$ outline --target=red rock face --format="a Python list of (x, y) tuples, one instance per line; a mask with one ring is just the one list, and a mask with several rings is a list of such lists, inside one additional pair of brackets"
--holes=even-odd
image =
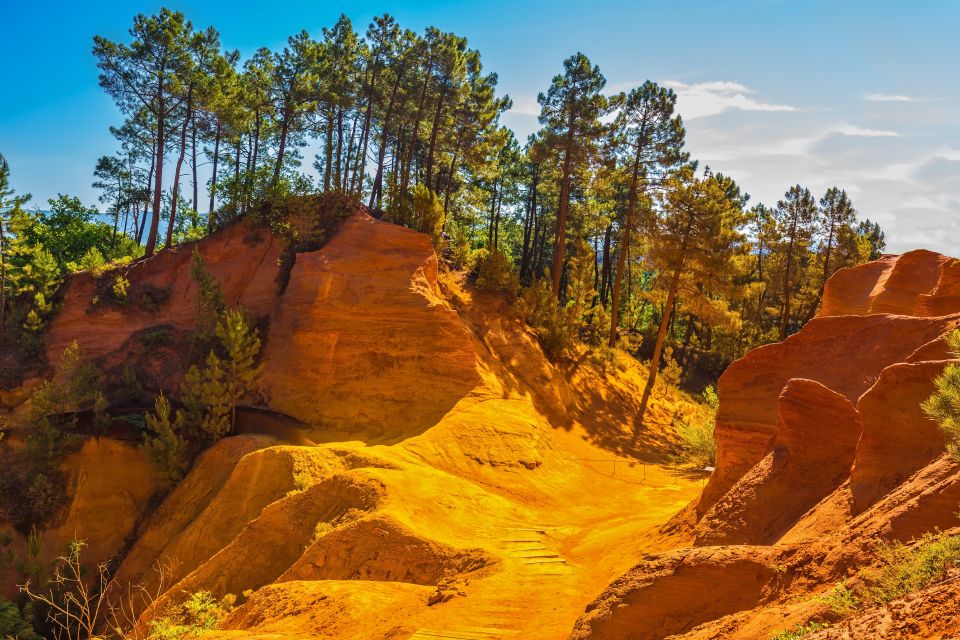
[(717, 445), (717, 469), (707, 486), (700, 504), (700, 514), (704, 513), (748, 470), (768, 453), (778, 422), (778, 399), (783, 388), (793, 377), (813, 380), (853, 402), (874, 383), (885, 367), (906, 360), (915, 350), (935, 340), (958, 324), (960, 317), (923, 318), (885, 315), (817, 317), (800, 331), (783, 342), (756, 349), (729, 366), (719, 380), (718, 389), (720, 400), (715, 436)]
[(851, 477), (851, 486), (856, 512), (861, 511), (941, 454), (944, 449), (944, 438), (937, 425), (924, 414), (919, 405), (935, 391), (933, 380), (949, 362), (941, 361), (902, 363), (887, 367), (872, 388), (859, 399), (858, 409), (863, 421), (863, 435), (858, 446)]
[(755, 465), (713, 506), (699, 523), (697, 545), (738, 544), (768, 544), (774, 542), (809, 509), (844, 482), (848, 476), (861, 431), (860, 416), (847, 398), (812, 380), (794, 379), (788, 382), (779, 398), (779, 417), (771, 452)]
[(897, 256), (886, 256), (876, 261), (855, 267), (841, 270), (832, 276), (827, 283), (818, 317), (842, 315), (863, 315), (881, 313), (929, 317), (960, 313), (960, 267), (957, 260), (927, 250), (916, 250)]
[[(691, 639), (769, 637), (829, 614), (811, 593), (828, 591), (841, 579), (860, 579), (876, 559), (876, 543), (883, 540), (909, 541), (937, 529), (948, 531), (960, 525), (958, 463), (944, 454), (944, 438), (936, 424), (925, 416), (919, 405), (935, 391), (934, 379), (954, 359), (941, 338), (960, 324), (960, 262), (928, 251), (914, 251), (836, 273), (826, 285), (822, 309), (816, 318), (784, 342), (756, 349), (729, 367), (718, 383), (720, 402), (716, 426), (717, 468), (697, 503), (677, 516), (664, 533), (692, 533), (695, 547), (648, 558), (611, 584), (587, 609), (574, 628), (571, 639), (659, 638), (674, 632)], [(956, 621), (936, 626), (955, 607), (955, 589), (941, 602), (923, 602), (933, 589), (810, 636), (820, 638), (927, 637), (926, 630), (956, 629)]]
[(348, 219), (334, 238), (320, 251), (298, 255), (283, 300), (272, 320), (265, 357), (266, 367), (265, 382), (270, 390), (272, 407), (314, 425), (316, 439), (330, 438), (334, 431), (342, 437), (361, 432), (368, 438), (379, 433), (385, 442), (418, 433), (435, 423), (478, 382), (473, 346), (455, 311), (447, 306), (437, 291), (437, 259), (428, 236), (360, 214)]
[[(256, 316), (268, 314), (272, 308), (277, 288), (278, 259), (285, 245), (284, 240), (247, 223), (240, 223), (197, 242), (165, 251), (104, 276), (111, 280), (122, 273), (130, 283), (128, 300), (121, 306), (103, 300), (93, 304), (98, 295), (96, 280), (86, 271), (67, 279), (61, 309), (51, 321), (45, 339), (48, 361), (55, 364), (66, 347), (76, 340), (87, 358), (99, 358), (117, 351), (131, 335), (143, 329), (165, 323), (184, 330), (193, 329), (197, 315), (197, 286), (190, 274), (193, 247), (202, 254), (211, 273), (220, 286), (227, 302), (232, 305), (242, 305)], [(144, 305), (140, 299), (147, 290), (167, 298), (158, 305)]]

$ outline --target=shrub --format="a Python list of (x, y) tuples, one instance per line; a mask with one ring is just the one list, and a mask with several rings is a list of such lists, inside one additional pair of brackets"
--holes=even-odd
[(191, 277), (198, 287), (197, 301), (198, 309), (196, 333), (203, 340), (213, 335), (218, 318), (225, 308), (225, 302), (220, 288), (209, 270), (201, 253), (195, 248), (193, 252), (190, 271)]
[(238, 310), (228, 310), (221, 318), (214, 330), (224, 356), (220, 356), (213, 350), (209, 351), (204, 369), (193, 366), (187, 372), (181, 390), (181, 398), (185, 407), (183, 418), (185, 426), (196, 436), (215, 442), (231, 431), (235, 423), (236, 405), (243, 396), (252, 391), (262, 371), (262, 366), (255, 363), (261, 345), (257, 329), (251, 327), (244, 314)]
[(412, 225), (417, 230), (430, 235), (435, 247), (439, 245), (444, 222), (444, 212), (442, 204), (436, 194), (424, 184), (418, 184), (412, 189), (411, 202), (413, 216)]
[(879, 551), (881, 564), (880, 568), (867, 577), (867, 586), (864, 590), (864, 598), (872, 604), (882, 605), (905, 595), (922, 589), (945, 576), (950, 568), (960, 568), (960, 536), (947, 536), (941, 532), (926, 534), (914, 544), (910, 546), (897, 542), (881, 545)]
[(182, 412), (177, 412), (175, 419), (171, 420), (171, 405), (162, 393), (156, 398), (154, 415), (147, 413), (144, 417), (146, 428), (141, 448), (161, 479), (170, 484), (177, 482), (182, 476), (185, 469), (186, 442), (181, 435), (184, 423)]
[(806, 624), (799, 624), (792, 629), (782, 631), (772, 636), (770, 640), (798, 640), (806, 636), (811, 633), (827, 628), (829, 624), (822, 622), (809, 622)]
[(74, 411), (92, 409), (102, 425), (105, 416), (106, 400), (101, 391), (103, 373), (97, 366), (85, 361), (77, 344), (73, 344), (64, 351), (53, 379), (44, 382), (32, 395), (30, 413), (25, 418), (24, 430), (26, 434), (22, 457), (24, 468), (12, 488), (11, 500), (15, 521), (23, 528), (48, 521), (58, 510), (65, 493), (64, 479), (59, 467), (63, 455), (72, 440), (77, 420)]
[(29, 603), (22, 612), (15, 603), (0, 598), (0, 638), (6, 639), (10, 638), (20, 640), (41, 640), (40, 636), (34, 631), (32, 624), (32, 607)]
[(118, 275), (114, 280), (111, 289), (113, 299), (121, 304), (126, 302), (130, 284), (128, 279), (122, 275)]
[(532, 327), (542, 348), (549, 358), (555, 361), (564, 357), (576, 344), (577, 328), (569, 308), (561, 305), (552, 291), (547, 277), (537, 280), (523, 291), (516, 305), (517, 312), (524, 321)]
[(148, 349), (153, 349), (161, 345), (170, 344), (173, 340), (173, 332), (170, 325), (160, 325), (146, 330), (139, 336), (139, 340), (142, 346)]
[(450, 229), (449, 238), (444, 252), (446, 257), (451, 261), (456, 268), (461, 269), (466, 267), (469, 263), (471, 251), (469, 238), (465, 229), (460, 225), (450, 225)]
[(854, 591), (841, 582), (831, 591), (816, 598), (819, 601), (827, 605), (832, 614), (840, 618), (847, 617), (861, 607), (861, 600)]
[(519, 280), (509, 256), (504, 251), (495, 251), (477, 250), (484, 252), (477, 255), (476, 262), (476, 279), (475, 284), (480, 291), (504, 291), (514, 296), (519, 289)]
[(712, 386), (708, 386), (703, 393), (703, 403), (689, 420), (681, 424), (678, 433), (680, 440), (680, 452), (677, 458), (680, 463), (689, 465), (694, 468), (699, 469), (715, 465), (716, 459), (716, 447), (714, 439), (714, 434), (718, 401), (717, 394)]
[(230, 593), (218, 601), (209, 591), (199, 591), (190, 595), (183, 603), (166, 608), (162, 616), (151, 620), (148, 640), (179, 640), (216, 629), (222, 619), (232, 610), (237, 599)]
[[(933, 380), (937, 390), (925, 401), (921, 405), (922, 410), (932, 419), (936, 421), (945, 437), (947, 450), (954, 460), (960, 461), (960, 364), (947, 364), (942, 374)], [(960, 330), (955, 330), (944, 336), (949, 352), (956, 357), (960, 357)]]
[(32, 585), (29, 580), (19, 588), (34, 603), (39, 603), (46, 614), (46, 621), (54, 638), (80, 639), (96, 637), (94, 632), (107, 610), (108, 589), (111, 585), (105, 561), (96, 565), (96, 570), (91, 576), (81, 560), (82, 549), (87, 545), (83, 540), (72, 540), (66, 553), (57, 559), (52, 575), (41, 592), (39, 585)]

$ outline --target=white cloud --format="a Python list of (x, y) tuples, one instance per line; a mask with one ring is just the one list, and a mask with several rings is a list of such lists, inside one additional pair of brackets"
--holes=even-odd
[(931, 159), (938, 160), (944, 160), (956, 162), (960, 162), (960, 150), (947, 147), (939, 149), (932, 154)]
[(848, 136), (875, 137), (899, 137), (900, 133), (890, 130), (874, 129), (866, 128), (851, 124), (847, 122), (841, 122), (830, 129), (827, 133), (833, 133)]
[(720, 114), (730, 110), (785, 112), (798, 111), (794, 106), (765, 102), (750, 96), (755, 92), (741, 84), (729, 81), (713, 81), (689, 84), (678, 81), (664, 81), (663, 84), (676, 92), (678, 97), (678, 111), (685, 120), (690, 120)]
[(874, 102), (913, 102), (917, 99), (901, 94), (888, 94), (872, 93), (870, 94), (866, 94), (863, 98), (864, 100)]

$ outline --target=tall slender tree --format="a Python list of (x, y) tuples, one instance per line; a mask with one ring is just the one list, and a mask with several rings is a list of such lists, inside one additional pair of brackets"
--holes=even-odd
[(626, 208), (618, 250), (617, 263), (612, 286), (611, 321), (609, 345), (614, 346), (617, 338), (621, 289), (625, 270), (626, 259), (637, 218), (639, 204), (651, 182), (661, 180), (664, 172), (688, 160), (689, 155), (683, 151), (685, 132), (680, 115), (674, 115), (676, 96), (673, 91), (649, 81), (617, 99), (614, 105), (619, 108), (613, 127), (615, 132), (614, 145), (629, 175)]
[(184, 97), (181, 91), (183, 70), (190, 67), (186, 44), (193, 25), (182, 14), (163, 8), (157, 16), (137, 15), (130, 31), (131, 43), (127, 45), (111, 41), (101, 36), (95, 36), (93, 51), (100, 72), (99, 83), (114, 99), (122, 111), (131, 114), (145, 108), (155, 126), (155, 152), (152, 216), (144, 254), (152, 255), (156, 247), (160, 219), (164, 161), (168, 122), (182, 107)]
[(554, 77), (548, 92), (539, 94), (538, 99), (541, 109), (539, 120), (543, 126), (545, 143), (555, 152), (560, 168), (560, 188), (554, 244), (552, 276), (552, 292), (559, 297), (561, 279), (564, 262), (568, 214), (570, 206), (571, 181), (574, 175), (583, 169), (597, 150), (597, 144), (604, 130), (600, 118), (607, 112), (607, 99), (601, 92), (607, 83), (598, 66), (592, 64), (584, 54), (579, 52), (564, 61), (564, 73)]

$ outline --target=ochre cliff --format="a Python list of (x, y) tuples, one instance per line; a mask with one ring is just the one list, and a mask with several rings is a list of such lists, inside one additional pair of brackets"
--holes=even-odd
[[(661, 530), (670, 542), (694, 546), (648, 556), (604, 590), (583, 614), (570, 637), (579, 639), (702, 638), (766, 638), (811, 620), (832, 619), (820, 595), (842, 580), (856, 581), (874, 564), (879, 541), (908, 542), (930, 531), (960, 529), (958, 465), (945, 455), (944, 436), (919, 406), (934, 390), (933, 380), (952, 361), (942, 337), (960, 324), (960, 262), (928, 251), (916, 251), (840, 271), (828, 281), (819, 315), (784, 342), (756, 349), (728, 367), (717, 386), (720, 400), (716, 426), (717, 468), (700, 497)], [(960, 597), (960, 587), (953, 580), (806, 637), (811, 638), (947, 638), (959, 628), (943, 618)]]
[[(63, 546), (77, 517), (88, 521), (77, 533), (91, 539), (89, 561), (114, 560), (114, 601), (124, 602), (126, 585), (140, 585), (158, 597), (129, 603), (143, 631), (152, 619), (196, 590), (239, 596), (238, 607), (210, 637), (285, 637), (358, 639), (464, 637), (483, 640), (506, 636), (548, 640), (566, 636), (590, 599), (631, 564), (655, 528), (699, 493), (699, 480), (677, 476), (665, 465), (676, 441), (673, 429), (699, 409), (684, 393), (658, 383), (643, 429), (635, 421), (647, 371), (622, 352), (606, 370), (583, 358), (556, 366), (545, 357), (534, 335), (500, 295), (480, 293), (440, 265), (428, 236), (377, 220), (357, 209), (319, 249), (297, 245), (247, 222), (123, 268), (130, 287), (126, 304), (99, 298), (105, 284), (86, 272), (70, 278), (46, 337), (51, 363), (73, 340), (115, 380), (132, 364), (144, 385), (143, 402), (161, 390), (174, 397), (186, 364), (197, 359), (190, 340), (198, 315), (197, 284), (189, 272), (197, 251), (230, 304), (245, 307), (262, 332), (264, 374), (245, 404), (256, 406), (238, 421), (239, 435), (225, 438), (197, 456), (184, 479), (165, 495), (133, 441), (91, 440), (80, 453), (98, 453), (123, 473), (74, 461), (77, 492), (62, 518), (47, 534), (51, 552)], [(5, 397), (11, 405), (21, 403), (31, 382)]]

